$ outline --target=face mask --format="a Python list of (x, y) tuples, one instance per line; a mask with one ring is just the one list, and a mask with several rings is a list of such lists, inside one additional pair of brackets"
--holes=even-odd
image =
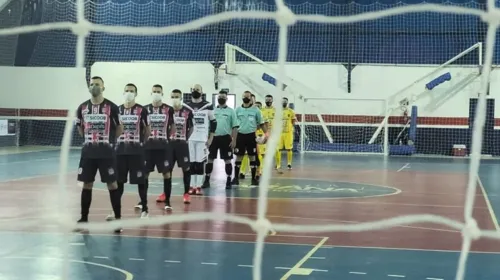
[(283, 108), (286, 108), (287, 107), (287, 103), (282, 103)]
[(89, 86), (89, 91), (93, 97), (96, 97), (100, 95), (101, 93), (101, 88), (98, 86), (91, 86), (90, 88)]
[(265, 103), (267, 107), (271, 107), (272, 103), (273, 102), (265, 102)]
[(181, 107), (179, 106), (183, 103), (182, 102), (180, 98), (173, 98), (172, 100), (173, 106), (177, 107)]
[(192, 92), (192, 97), (195, 99), (197, 99), (201, 97), (201, 93), (195, 90), (195, 91)]
[(134, 100), (135, 96), (136, 95), (132, 92), (126, 92), (123, 94), (125, 102), (132, 102)]
[(246, 97), (242, 99), (243, 103), (247, 104), (250, 103), (251, 99), (250, 98), (246, 98)]
[(220, 98), (219, 97), (218, 102), (220, 105), (225, 105), (226, 103), (226, 99)]
[(162, 95), (159, 93), (152, 93), (152, 96), (153, 102), (160, 102), (162, 99)]

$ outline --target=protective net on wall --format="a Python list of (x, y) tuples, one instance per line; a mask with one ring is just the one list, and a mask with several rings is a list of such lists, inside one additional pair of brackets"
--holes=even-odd
[[(457, 279), (463, 279), (467, 258), (472, 240), (482, 237), (500, 239), (500, 234), (490, 231), (480, 231), (472, 215), (482, 141), (483, 127), (485, 120), (485, 97), (493, 59), (495, 36), (500, 20), (494, 1), (488, 1), (487, 11), (480, 10), (476, 7), (427, 4), (386, 8), (382, 6), (372, 10), (355, 9), (343, 16), (320, 15), (311, 10), (298, 11), (294, 8), (287, 7), (281, 0), (277, 0), (273, 9), (251, 10), (226, 8), (215, 14), (205, 15), (202, 11), (191, 19), (178, 19), (175, 25), (159, 27), (147, 27), (148, 23), (136, 24), (132, 26), (117, 26), (120, 21), (100, 22), (93, 18), (85, 18), (85, 2), (79, 1), (72, 12), (64, 11), (75, 16), (72, 20), (18, 28), (8, 28), (0, 30), (0, 36), (14, 36), (20, 33), (43, 32), (60, 34), (62, 39), (54, 44), (75, 46), (75, 61), (78, 68), (84, 67), (86, 50), (86, 36), (97, 34), (95, 41), (102, 36), (110, 36), (114, 38), (134, 38), (138, 40), (171, 34), (172, 38), (188, 38), (192, 34), (198, 38), (203, 34), (200, 30), (209, 30), (218, 24), (235, 24), (232, 20), (237, 19), (243, 22), (252, 22), (256, 27), (263, 22), (275, 21), (278, 26), (270, 31), (277, 34), (278, 53), (277, 58), (279, 69), (277, 90), (281, 88), (281, 80), (286, 74), (284, 67), (287, 57), (298, 51), (297, 44), (294, 40), (295, 30), (301, 27), (320, 25), (326, 30), (334, 30), (342, 25), (370, 26), (373, 22), (368, 20), (383, 19), (384, 25), (391, 27), (399, 24), (392, 21), (396, 18), (426, 15), (421, 20), (428, 20), (431, 27), (432, 20), (442, 15), (458, 14), (451, 17), (467, 17), (485, 21), (488, 25), (486, 40), (486, 50), (477, 114), (475, 119), (467, 195), (464, 214), (465, 224), (442, 217), (429, 215), (416, 215), (397, 217), (391, 219), (351, 225), (300, 225), (272, 223), (266, 218), (268, 186), (270, 181), (272, 165), (272, 154), (277, 146), (282, 123), (277, 117), (273, 124), (274, 130), (270, 136), (264, 164), (265, 168), (260, 184), (257, 219), (253, 220), (235, 215), (203, 213), (159, 217), (148, 220), (123, 220), (119, 222), (88, 224), (87, 229), (92, 230), (102, 229), (111, 230), (120, 225), (126, 227), (136, 227), (169, 223), (205, 220), (222, 220), (250, 225), (257, 233), (253, 272), (254, 279), (261, 279), (261, 265), (265, 238), (270, 230), (293, 232), (366, 231), (399, 225), (426, 222), (443, 224), (463, 232), (463, 241), (462, 250), (457, 268)], [(68, 163), (68, 152), (71, 140), (73, 115), (71, 112), (64, 127), (64, 134), (60, 164), (60, 173), (58, 190), (63, 198), (68, 188), (66, 178), (69, 168), (73, 168)], [(65, 232), (70, 232), (75, 225), (70, 216), (60, 209), (66, 205), (60, 205), (56, 212), (47, 212), (47, 220), (64, 228)], [(46, 52), (42, 56), (58, 57), (55, 49), (54, 53)], [(275, 99), (282, 97), (282, 91), (276, 90)], [(282, 109), (278, 106), (276, 114), (280, 117)], [(149, 50), (154, 51), (158, 46), (151, 44)], [(93, 53), (105, 52), (103, 48)], [(139, 11), (137, 18), (143, 18)], [(62, 279), (68, 279), (67, 275), (63, 275)], [(31, 61), (38, 59), (36, 54)], [(229, 39), (222, 37), (221, 42)], [(64, 241), (62, 246), (69, 246)], [(38, 40), (44, 40), (42, 35)], [(162, 26), (163, 22), (155, 25)], [(123, 51), (117, 48), (116, 52)], [(92, 24), (89, 20), (97, 22)], [(393, 15), (397, 17), (387, 18)], [(62, 273), (69, 271), (65, 269)]]

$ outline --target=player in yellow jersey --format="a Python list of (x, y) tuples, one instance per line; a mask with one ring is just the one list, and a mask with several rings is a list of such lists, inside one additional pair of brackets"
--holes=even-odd
[(292, 168), (292, 161), (293, 153), (292, 151), (293, 147), (294, 125), (297, 119), (295, 113), (292, 109), (288, 107), (288, 100), (285, 96), (282, 101), (283, 111), (283, 129), (281, 135), (277, 153), (276, 154), (276, 162), (277, 166), (276, 167), (278, 171), (281, 169), (281, 150), (284, 149), (287, 151), (287, 166), (290, 171)]
[[(264, 142), (260, 142), (265, 139), (265, 134), (261, 127), (256, 132), (256, 138), (258, 139), (257, 143), (258, 143), (257, 147), (258, 165), (258, 176), (260, 177), (262, 173), (263, 163), (263, 157), (265, 153), (266, 145)], [(260, 102), (255, 102), (255, 106), (261, 110), (262, 112), (262, 103)], [(266, 123), (268, 122), (264, 119)]]

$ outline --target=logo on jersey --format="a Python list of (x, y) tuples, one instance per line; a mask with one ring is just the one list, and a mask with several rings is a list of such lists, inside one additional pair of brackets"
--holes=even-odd
[(87, 123), (102, 123), (107, 121), (107, 115), (105, 114), (86, 114), (84, 117), (84, 121)]
[(166, 115), (164, 114), (152, 114), (147, 117), (149, 117), (149, 121), (152, 122), (165, 122), (166, 120)]
[(139, 119), (139, 116), (135, 115), (120, 115), (120, 121), (125, 124), (128, 123), (137, 123)]

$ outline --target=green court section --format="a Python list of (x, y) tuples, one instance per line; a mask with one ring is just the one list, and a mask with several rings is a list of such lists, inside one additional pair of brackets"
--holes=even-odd
[[(269, 198), (357, 198), (392, 195), (400, 192), (401, 190), (391, 187), (352, 182), (332, 182), (320, 180), (297, 178), (273, 178), (269, 187)], [(204, 189), (205, 196), (219, 196), (240, 197), (245, 198), (258, 196), (258, 187), (250, 186), (250, 179), (246, 180), (240, 180), (240, 185), (235, 187), (231, 190), (225, 190), (224, 185), (225, 182), (212, 182), (212, 187), (208, 189)], [(181, 178), (173, 178), (173, 195), (179, 195), (183, 194), (183, 184)], [(163, 187), (163, 181), (160, 179), (152, 179), (150, 182), (150, 193), (155, 192), (160, 193)]]

